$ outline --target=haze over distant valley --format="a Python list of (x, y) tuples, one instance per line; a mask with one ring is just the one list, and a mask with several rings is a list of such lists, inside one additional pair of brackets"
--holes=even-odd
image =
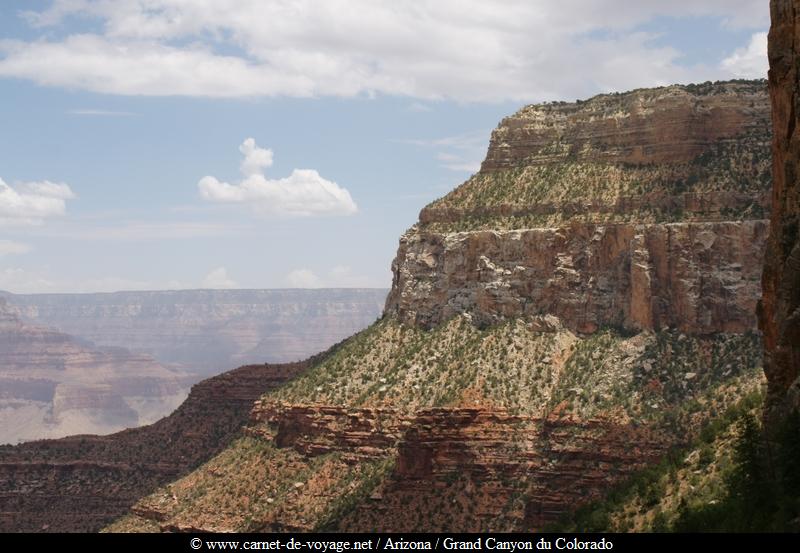
[(107, 433), (152, 422), (169, 413), (185, 399), (191, 385), (205, 377), (243, 365), (300, 360), (326, 348), (367, 326), (381, 314), (387, 291), (379, 289), (294, 289), (290, 290), (198, 290), (93, 294), (41, 294), (19, 295), (0, 293), (0, 392), (0, 443), (85, 433)]

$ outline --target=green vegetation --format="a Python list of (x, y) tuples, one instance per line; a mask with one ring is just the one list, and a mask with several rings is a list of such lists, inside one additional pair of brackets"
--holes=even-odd
[(797, 462), (800, 451), (800, 414), (796, 413), (786, 419), (772, 440), (766, 440), (756, 417), (763, 408), (763, 395), (754, 391), (719, 416), (708, 422), (691, 445), (673, 450), (659, 465), (645, 470), (609, 493), (603, 501), (587, 504), (549, 529), (555, 531), (615, 532), (634, 531), (712, 532), (717, 531), (733, 532), (800, 531), (800, 467)]
[(682, 503), (671, 529), (678, 532), (739, 531), (753, 532), (800, 531), (800, 463), (800, 413), (795, 412), (782, 422), (775, 441), (766, 439), (756, 418), (748, 412), (739, 419), (731, 469), (724, 474), (723, 481), (725, 492), (721, 501), (714, 503)]
[[(578, 137), (579, 145), (561, 137), (532, 147), (527, 158), (520, 160), (512, 167), (481, 171), (448, 194), (427, 206), (422, 230), (438, 232), (517, 229), (562, 225), (572, 222), (626, 222), (655, 223), (702, 220), (756, 219), (765, 216), (760, 201), (769, 191), (771, 184), (770, 124), (766, 120), (749, 125), (735, 139), (721, 138), (692, 160), (654, 163), (609, 162), (601, 154), (618, 146), (600, 141), (595, 144)], [(513, 116), (514, 126), (504, 122), (494, 133), (495, 146), (512, 140), (512, 127), (530, 125), (534, 133), (543, 126), (557, 125), (569, 113), (585, 110), (600, 117), (625, 117), (630, 113), (631, 96), (647, 99), (665, 93), (662, 88), (621, 94), (601, 95), (576, 105), (559, 103), (527, 106)], [(745, 88), (748, 95), (765, 89), (764, 81), (691, 84), (684, 88), (697, 96), (730, 93), (729, 87)], [(548, 116), (553, 120), (542, 124)]]

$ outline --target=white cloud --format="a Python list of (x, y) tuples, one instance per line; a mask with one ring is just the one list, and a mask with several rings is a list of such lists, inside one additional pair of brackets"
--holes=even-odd
[(203, 177), (198, 183), (201, 197), (209, 201), (233, 203), (247, 203), (259, 213), (294, 216), (327, 215), (351, 215), (357, 213), (357, 206), (346, 189), (339, 187), (336, 183), (322, 178), (317, 171), (310, 169), (295, 169), (288, 177), (274, 180), (265, 178), (262, 170), (272, 164), (272, 151), (258, 147), (253, 138), (247, 138), (239, 148), (244, 156), (240, 168), (245, 177), (238, 185), (220, 181), (212, 176)]
[(343, 265), (337, 265), (330, 269), (327, 273), (325, 277), (321, 277), (311, 270), (306, 268), (296, 269), (287, 274), (284, 280), (287, 285), (292, 288), (331, 288), (378, 287), (384, 285), (376, 283), (367, 277), (356, 274), (352, 271), (351, 267)]
[(240, 170), (245, 176), (249, 176), (263, 174), (263, 170), (271, 166), (273, 162), (273, 153), (271, 149), (258, 148), (253, 138), (248, 138), (240, 145), (239, 150), (244, 156), (240, 166)]
[(722, 67), (731, 74), (740, 78), (766, 78), (769, 66), (767, 54), (767, 32), (760, 32), (752, 35), (748, 44), (744, 47), (738, 49), (722, 61)]
[(0, 270), (0, 289), (14, 293), (40, 293), (53, 291), (55, 284), (43, 275), (18, 268), (6, 268)]
[(71, 115), (101, 117), (127, 117), (137, 115), (132, 112), (95, 109), (73, 109), (66, 112)]
[(413, 102), (408, 106), (407, 110), (411, 112), (423, 113), (426, 112), (431, 112), (432, 108), (428, 105), (420, 102)]
[(232, 288), (236, 288), (239, 284), (230, 278), (225, 267), (218, 267), (211, 271), (204, 279), (202, 283), (203, 288), (221, 289)]
[(303, 268), (291, 271), (285, 278), (285, 280), (289, 287), (294, 288), (317, 288), (322, 287), (322, 281), (314, 272), (308, 269)]
[(15, 225), (32, 225), (40, 224), (47, 218), (63, 215), (66, 211), (66, 200), (75, 198), (74, 194), (67, 184), (55, 183), (48, 181), (24, 183), (11, 187), (0, 178), (0, 224)]
[[(447, 98), (465, 101), (519, 101), (583, 97), (601, 90), (618, 90), (669, 83), (723, 78), (732, 74), (715, 62), (706, 67), (685, 68), (678, 63), (679, 50), (657, 46), (652, 35), (635, 31), (637, 27), (659, 16), (718, 18), (726, 28), (765, 29), (768, 25), (768, 3), (749, 0), (650, 0), (550, 1), (508, 0), (501, 5), (474, 0), (433, 0), (410, 2), (387, 0), (345, 0), (264, 2), (260, 0), (97, 0), (55, 0), (48, 9), (25, 13), (29, 24), (42, 29), (42, 36), (30, 41), (8, 40), (0, 42), (0, 75), (28, 79), (41, 84), (117, 94), (232, 97), (243, 96), (348, 96), (380, 93), (412, 96), (422, 99)], [(67, 16), (82, 16), (94, 32), (52, 39), (47, 27), (62, 25)]]
[(488, 146), (491, 130), (486, 129), (479, 131), (474, 131), (452, 136), (435, 139), (424, 139), (398, 140), (398, 142), (422, 147), (437, 150), (436, 157), (442, 166), (453, 171), (461, 172), (474, 173), (478, 171), (482, 160), (485, 156)]
[(9, 240), (4, 240), (0, 239), (0, 257), (11, 254), (23, 254), (28, 252), (32, 249), (26, 244), (21, 243)]

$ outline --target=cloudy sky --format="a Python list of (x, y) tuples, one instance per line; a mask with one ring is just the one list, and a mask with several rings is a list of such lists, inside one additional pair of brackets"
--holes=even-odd
[(485, 1), (473, 0), (52, 0), (0, 2), (0, 289), (21, 293), (35, 292), (244, 287), (390, 286), (390, 266), (400, 233), (414, 222), (421, 207), (465, 180), (480, 165), (492, 127), (525, 103), (585, 98), (597, 93), (647, 86), (766, 76), (767, 0), (597, 0)]

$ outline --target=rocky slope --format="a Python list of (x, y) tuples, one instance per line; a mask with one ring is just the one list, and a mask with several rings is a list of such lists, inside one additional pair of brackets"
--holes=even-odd
[(380, 289), (320, 289), (316, 290), (201, 290), (122, 292), (99, 294), (64, 294), (6, 295), (8, 301), (23, 320), (31, 324), (50, 326), (103, 346), (124, 347), (132, 351), (149, 355), (166, 365), (201, 375), (215, 374), (247, 363), (284, 362), (304, 359), (325, 349), (369, 325), (380, 315), (387, 291)]
[(772, 197), (773, 207), (763, 280), (763, 298), (761, 318), (765, 349), (765, 371), (769, 384), (768, 407), (776, 413), (785, 411), (787, 407), (800, 408), (800, 285), (800, 186), (797, 181), (800, 168), (800, 135), (797, 130), (798, 116), (797, 106), (800, 99), (800, 74), (798, 70), (800, 31), (800, 18), (797, 3), (790, 0), (772, 0), (770, 4), (772, 23), (769, 35), (770, 89), (774, 129), (773, 148), (773, 169), (774, 181)]
[(764, 81), (678, 86), (599, 96), (585, 102), (526, 107), (499, 125), (480, 173), (423, 211), (419, 222), (403, 237), (393, 266), (395, 277), (382, 320), (345, 342), (336, 352), (258, 401), (245, 434), (204, 466), (138, 502), (129, 515), (109, 526), (110, 531), (251, 530), (534, 530), (605, 491), (635, 470), (658, 460), (669, 447), (687, 442), (709, 420), (761, 386), (760, 349), (753, 310), (759, 295), (758, 279), (767, 224), (764, 218), (769, 180), (769, 118)]
[(147, 355), (135, 354), (122, 348), (97, 348), (91, 344), (55, 330), (23, 324), (0, 297), (0, 443), (13, 443), (24, 440), (59, 437), (77, 433), (107, 433), (152, 422), (170, 413), (186, 397), (190, 383), (189, 376), (165, 368)]
[(263, 393), (303, 370), (305, 362), (281, 365), (260, 365), (246, 366), (206, 380), (194, 386), (185, 402), (172, 414), (149, 426), (132, 429), (106, 436), (83, 435), (54, 440), (37, 441), (15, 446), (0, 446), (0, 531), (36, 532), (95, 531), (125, 513), (136, 500), (193, 469), (227, 446), (246, 421), (253, 402)]

